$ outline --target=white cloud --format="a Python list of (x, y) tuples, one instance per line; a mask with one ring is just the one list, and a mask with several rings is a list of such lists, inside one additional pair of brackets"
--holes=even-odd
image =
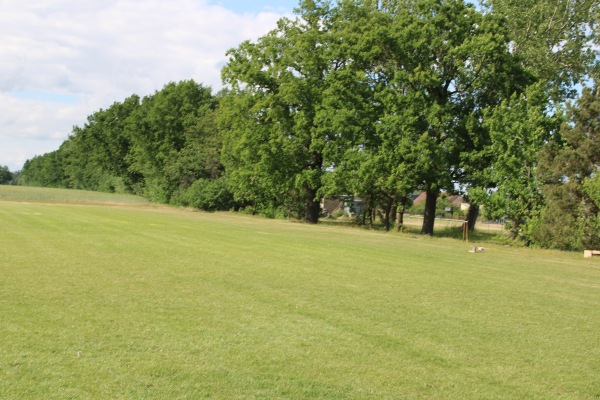
[(247, 39), (254, 39), (274, 28), (281, 15), (275, 12), (236, 13), (221, 6), (211, 5), (203, 0), (116, 0), (94, 1), (38, 0), (22, 1), (0, 0), (0, 156), (0, 165), (7, 165), (13, 170), (20, 168), (26, 159), (56, 149), (69, 134), (73, 125), (82, 125), (89, 114), (135, 93), (144, 96), (160, 89), (168, 82), (191, 79), (217, 89), (221, 86), (220, 67), (226, 60), (225, 51)]

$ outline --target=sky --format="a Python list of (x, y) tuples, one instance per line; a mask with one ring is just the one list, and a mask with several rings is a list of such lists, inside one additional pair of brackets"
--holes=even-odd
[(277, 19), (292, 14), (298, 0), (36, 0), (0, 0), (0, 165), (7, 165), (11, 171), (20, 170), (27, 159), (56, 150), (72, 131), (73, 126), (84, 126), (88, 115), (135, 94), (143, 96), (152, 94), (168, 83), (191, 79), (217, 90), (221, 88), (220, 70), (226, 61), (225, 52), (245, 40), (254, 40), (275, 28)]

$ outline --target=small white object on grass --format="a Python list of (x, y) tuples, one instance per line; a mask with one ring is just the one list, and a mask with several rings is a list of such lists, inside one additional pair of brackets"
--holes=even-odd
[(473, 246), (469, 251), (471, 253), (477, 253), (484, 252), (485, 249), (482, 247)]

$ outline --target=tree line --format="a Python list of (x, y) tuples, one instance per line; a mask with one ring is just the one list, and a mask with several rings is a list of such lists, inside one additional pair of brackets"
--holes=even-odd
[(565, 2), (558, 0), (491, 0), (475, 5), (458, 0), (357, 0), (337, 2), (306, 0), (300, 2), (293, 18), (282, 18), (271, 32), (253, 42), (248, 40), (227, 52), (228, 60), (221, 73), (226, 89), (213, 95), (211, 88), (190, 80), (166, 85), (163, 89), (141, 99), (137, 94), (89, 116), (83, 127), (77, 127), (58, 150), (27, 160), (19, 178), (21, 184), (133, 193), (154, 201), (211, 210), (242, 210), (272, 216), (295, 216), (313, 224), (319, 222), (321, 197), (359, 196), (366, 202), (367, 212), (382, 209), (387, 230), (409, 202), (409, 195), (417, 191), (427, 192), (422, 233), (433, 235), (436, 203), (441, 192), (463, 193), (471, 204), (468, 219), (473, 225), (482, 204), (488, 214), (510, 219), (510, 234), (526, 243), (569, 250), (600, 245), (600, 137), (600, 88), (598, 84), (598, 3), (591, 0)]

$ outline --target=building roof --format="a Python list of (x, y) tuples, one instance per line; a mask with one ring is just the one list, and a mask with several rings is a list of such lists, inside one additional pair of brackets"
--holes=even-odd
[[(464, 204), (464, 199), (462, 196), (458, 195), (449, 195), (447, 197), (450, 202), (457, 206), (460, 206), (463, 202)], [(413, 204), (416, 205), (426, 200), (426, 192), (423, 192), (417, 196), (413, 200)], [(441, 196), (442, 195), (446, 193), (441, 193), (440, 198)]]
[(418, 195), (414, 198), (413, 199), (413, 204), (416, 205), (424, 201), (425, 201), (426, 197), (426, 192), (422, 192), (422, 193)]

